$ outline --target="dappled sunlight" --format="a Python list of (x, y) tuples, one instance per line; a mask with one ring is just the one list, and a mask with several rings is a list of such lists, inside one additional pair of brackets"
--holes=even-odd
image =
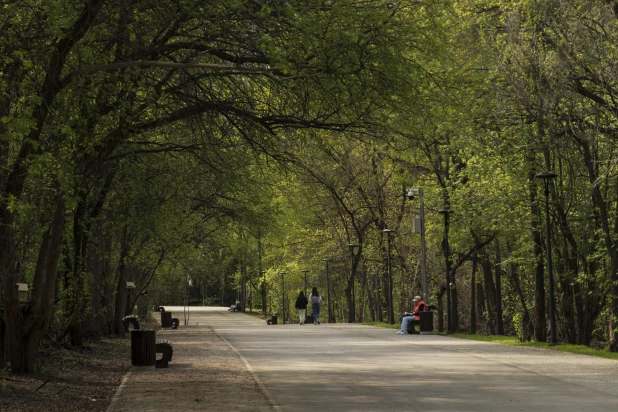
[[(229, 356), (224, 347), (215, 345), (213, 337), (221, 336), (243, 356), (268, 390), (282, 407), (297, 410), (299, 406), (324, 410), (324, 399), (328, 399), (326, 410), (381, 410), (384, 405), (405, 410), (410, 407), (435, 411), (459, 410), (466, 411), (573, 410), (573, 405), (584, 402), (588, 411), (604, 409), (602, 395), (591, 398), (590, 389), (618, 395), (618, 362), (550, 351), (467, 340), (439, 335), (396, 335), (394, 329), (352, 324), (293, 325), (268, 325), (260, 318), (240, 313), (231, 313), (225, 308), (192, 308), (189, 325), (177, 331), (163, 331), (161, 337), (171, 337), (180, 354), (184, 345), (190, 346), (200, 342), (205, 352), (186, 354), (181, 363), (199, 363), (204, 353), (212, 360)], [(217, 362), (216, 368), (202, 363), (211, 373), (234, 374), (237, 366)], [(593, 377), (603, 375), (608, 384), (601, 384)], [(182, 307), (165, 307), (179, 314)], [(565, 381), (572, 381), (576, 385), (565, 385)], [(207, 372), (202, 378), (208, 381)], [(591, 363), (596, 367), (586, 369)]]

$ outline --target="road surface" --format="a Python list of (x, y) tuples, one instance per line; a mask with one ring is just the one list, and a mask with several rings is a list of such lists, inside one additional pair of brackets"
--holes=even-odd
[[(431, 411), (618, 411), (618, 361), (546, 350), (507, 346), (434, 335), (398, 335), (391, 329), (351, 324), (266, 325), (266, 321), (241, 313), (229, 313), (226, 308), (191, 307), (186, 325), (182, 307), (165, 307), (182, 322), (178, 331), (163, 331), (163, 336), (174, 343), (174, 358), (169, 369), (152, 372), (131, 372), (108, 410), (182, 410), (383, 411), (408, 410)], [(201, 400), (190, 402), (170, 403), (152, 386), (165, 384), (167, 379), (182, 393), (194, 394)], [(218, 382), (207, 377), (214, 374), (218, 371), (233, 369), (232, 376)], [(203, 360), (216, 353), (220, 362)]]

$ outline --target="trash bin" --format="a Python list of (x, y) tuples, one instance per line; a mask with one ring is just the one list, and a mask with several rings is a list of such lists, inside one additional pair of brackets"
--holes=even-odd
[(161, 324), (163, 328), (172, 328), (173, 325), (172, 320), (172, 312), (161, 312)]
[(154, 370), (156, 362), (156, 332), (152, 329), (139, 329), (131, 331), (131, 361), (134, 368), (149, 370)]
[(271, 324), (273, 325), (277, 325), (278, 317), (276, 315), (272, 315), (271, 318)]
[(314, 323), (314, 318), (312, 314), (311, 315), (307, 315), (306, 318), (305, 323)]
[(428, 311), (426, 312), (421, 312), (420, 315), (420, 333), (423, 334), (433, 334), (433, 312)]

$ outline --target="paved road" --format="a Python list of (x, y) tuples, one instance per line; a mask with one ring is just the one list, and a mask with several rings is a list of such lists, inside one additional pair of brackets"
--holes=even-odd
[[(618, 362), (603, 359), (544, 350), (513, 347), (432, 335), (398, 335), (391, 329), (345, 324), (300, 325), (296, 324), (268, 326), (262, 320), (240, 313), (230, 313), (224, 308), (192, 308), (189, 317), (189, 325), (209, 325), (248, 362), (267, 397), (281, 410), (362, 411), (418, 410), (427, 411), (618, 411)], [(168, 307), (174, 314), (183, 323), (182, 307)]]

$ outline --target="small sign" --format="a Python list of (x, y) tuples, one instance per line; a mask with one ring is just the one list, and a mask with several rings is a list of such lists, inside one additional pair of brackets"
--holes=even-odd
[(29, 301), (28, 298), (28, 285), (25, 283), (17, 283), (16, 286), (17, 286), (19, 301), (21, 303), (26, 303)]

